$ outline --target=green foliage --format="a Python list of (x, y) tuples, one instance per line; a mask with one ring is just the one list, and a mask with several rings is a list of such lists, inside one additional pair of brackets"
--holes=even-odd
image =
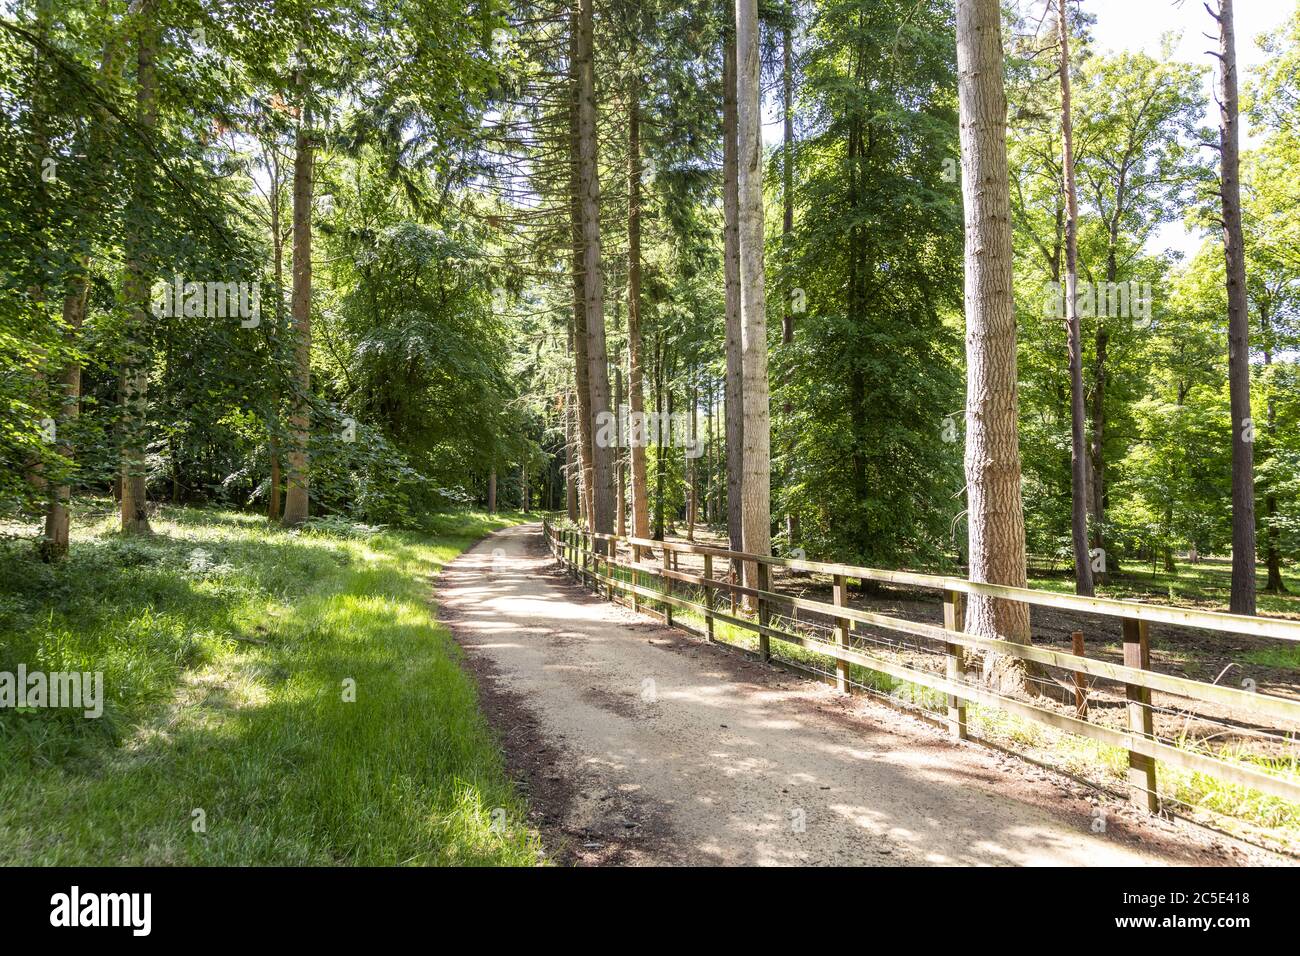
[[(430, 616), (426, 581), (478, 534), (514, 521), (464, 513), (442, 519), (439, 539), (366, 529), (333, 518), (298, 534), (269, 530), (255, 517), (227, 512), (169, 508), (155, 523), (157, 538), (126, 540), (102, 529), (78, 541), (67, 562), (50, 567), (15, 546), (0, 547), (0, 671), (25, 661), (29, 668), (102, 671), (107, 702), (103, 718), (89, 721), (64, 710), (0, 711), (0, 859), (7, 863), (263, 865), (535, 864), (538, 846), (477, 708), (473, 686), (458, 664), (459, 650)], [(192, 831), (192, 809), (204, 809), (206, 830)], [(356, 702), (343, 700), (344, 679), (355, 681)], [(496, 807), (509, 814), (503, 830), (493, 826)]]
[(951, 6), (940, 3), (869, 3), (852, 1), (821, 4), (803, 70), (803, 115), (810, 118), (797, 150), (797, 229), (791, 268), (778, 287), (785, 297), (801, 289), (808, 313), (798, 315), (794, 349), (780, 349), (774, 372), (794, 410), (773, 445), (785, 454), (790, 476), (781, 496), (782, 507), (800, 512), (808, 553), (889, 565), (926, 562), (951, 549), (950, 527), (960, 508), (961, 445), (942, 439), (946, 416), (961, 409), (960, 344), (953, 325), (960, 302), (961, 219), (958, 186), (950, 174), (956, 150), (955, 72)]

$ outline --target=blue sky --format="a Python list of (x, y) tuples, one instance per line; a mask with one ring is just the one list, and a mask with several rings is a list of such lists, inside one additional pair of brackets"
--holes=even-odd
[[(1217, 65), (1217, 60), (1207, 52), (1217, 48), (1217, 27), (1200, 0), (1185, 0), (1180, 4), (1170, 0), (1083, 0), (1083, 7), (1098, 18), (1093, 33), (1099, 50), (1144, 51), (1154, 56), (1160, 56), (1162, 35), (1172, 32), (1180, 36), (1173, 52), (1176, 59)], [(1235, 11), (1239, 73), (1243, 83), (1248, 79), (1250, 69), (1265, 59), (1256, 42), (1256, 36), (1279, 26), (1294, 8), (1294, 0), (1237, 0)], [(1200, 246), (1201, 237), (1186, 230), (1180, 222), (1160, 227), (1152, 241), (1154, 248), (1180, 250), (1190, 255)], [(1217, 126), (1216, 106), (1211, 98), (1208, 125)], [(1217, 82), (1217, 72), (1206, 81), (1209, 86)], [(1244, 145), (1249, 147), (1253, 141), (1248, 131)], [(1035, 8), (1041, 8), (1042, 0), (1036, 0)]]
[[(1217, 48), (1217, 25), (1206, 11), (1200, 0), (1083, 0), (1082, 8), (1095, 15), (1094, 40), (1099, 51), (1144, 51), (1156, 57), (1161, 55), (1163, 37), (1169, 33), (1177, 35), (1173, 56), (1177, 59), (1216, 66), (1217, 61), (1208, 51)], [(1264, 57), (1255, 41), (1259, 34), (1274, 29), (1284, 21), (1300, 0), (1237, 0), (1235, 7), (1239, 69), (1243, 83), (1248, 79), (1250, 68), (1263, 62)], [(1201, 237), (1186, 230), (1180, 222), (1160, 227), (1152, 241), (1152, 252), (1174, 248), (1190, 255), (1200, 246)], [(780, 142), (782, 134), (780, 100), (769, 93), (764, 102), (764, 142), (770, 146)], [(1023, 10), (1040, 17), (1045, 0), (1017, 0)], [(1212, 73), (1207, 79), (1207, 97), (1218, 77)], [(1213, 112), (1207, 118), (1207, 125), (1217, 127), (1217, 116)], [(1248, 129), (1243, 145), (1248, 148), (1253, 144)], [(1211, 112), (1216, 108), (1210, 98)]]

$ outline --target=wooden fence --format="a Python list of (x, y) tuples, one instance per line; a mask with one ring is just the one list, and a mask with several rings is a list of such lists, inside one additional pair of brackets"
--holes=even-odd
[[(949, 733), (965, 739), (969, 701), (1128, 751), (1128, 782), (1133, 802), (1151, 812), (1157, 811), (1156, 772), (1157, 761), (1300, 803), (1300, 782), (1242, 763), (1172, 745), (1153, 734), (1152, 690), (1219, 706), (1248, 726), (1263, 719), (1292, 723), (1288, 738), (1295, 741), (1294, 726), (1300, 726), (1300, 701), (1149, 670), (1148, 628), (1151, 623), (1190, 627), (1236, 635), (1300, 642), (1300, 623), (981, 583), (957, 578), (751, 554), (695, 544), (599, 534), (555, 526), (549, 518), (543, 522), (546, 544), (562, 569), (611, 600), (623, 594), (637, 611), (652, 601), (667, 625), (674, 625), (674, 609), (692, 611), (705, 621), (704, 637), (713, 641), (716, 621), (754, 633), (762, 660), (770, 660), (772, 639), (834, 658), (838, 689), (848, 691), (850, 664), (945, 694)], [(1045, 648), (964, 634), (964, 605), (970, 594), (1120, 618), (1123, 638), (1123, 664)], [(1079, 687), (1088, 676), (1121, 683), (1127, 703), (1127, 730), (1119, 730), (1086, 720), (1083, 707), (1072, 717), (964, 679), (966, 650), (993, 652), (1072, 672)], [(918, 622), (848, 606), (849, 579), (938, 590), (943, 596), (944, 626)], [(850, 642), (853, 622), (924, 639), (947, 659), (943, 674), (886, 659)], [(770, 585), (772, 567), (831, 576), (833, 603), (775, 592)], [(833, 621), (833, 642), (772, 626), (773, 608), (811, 611)], [(702, 557), (703, 574), (680, 570), (681, 555)], [(755, 588), (739, 584), (741, 563), (753, 563)], [(688, 599), (675, 584), (701, 588), (704, 603)], [(642, 557), (661, 552), (661, 565), (646, 565)], [(746, 600), (754, 610), (752, 617), (736, 610)], [(1077, 635), (1073, 650), (1082, 648)]]

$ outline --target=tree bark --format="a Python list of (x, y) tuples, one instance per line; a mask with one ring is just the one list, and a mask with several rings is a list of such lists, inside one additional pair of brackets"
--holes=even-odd
[(1221, 187), (1228, 308), (1229, 382), (1232, 423), (1232, 445), (1233, 555), (1230, 609), (1232, 613), (1252, 615), (1256, 613), (1256, 541), (1253, 466), (1253, 427), (1250, 395), (1249, 324), (1239, 176), (1239, 128), (1238, 87), (1233, 0), (1219, 0), (1220, 49)]
[(490, 469), (487, 487), (487, 509), (489, 516), (495, 515), (496, 511), (497, 487), (497, 475), (495, 467)]
[(299, 107), (299, 121), (295, 136), (295, 153), (293, 191), (292, 279), (291, 306), (294, 342), (294, 393), (289, 421), (291, 445), (287, 455), (288, 473), (282, 526), (291, 528), (302, 524), (309, 516), (309, 480), (308, 447), (310, 435), (312, 261), (312, 215), (314, 151), (310, 131), (310, 112), (305, 101), (307, 93), (303, 72), (298, 70), (296, 82), (303, 100)]
[[(742, 489), (742, 540), (746, 553), (770, 555), (770, 423), (764, 264), (764, 228), (759, 39), (757, 0), (736, 0), (737, 31), (738, 177), (738, 210), (741, 289), (741, 339), (744, 411)], [(745, 562), (745, 585), (757, 588), (757, 562)]]
[(629, 199), (628, 224), (628, 298), (629, 410), (642, 424), (630, 437), (632, 520), (633, 536), (644, 538), (649, 535), (649, 516), (644, 419), (643, 366), (641, 331), (641, 182), (639, 78), (634, 78), (630, 93), (628, 145), (629, 153), (628, 179)]
[(1078, 256), (1078, 208), (1073, 149), (1069, 33), (1066, 0), (1058, 0), (1058, 22), (1060, 53), (1061, 119), (1063, 142), (1063, 169), (1066, 217), (1065, 238), (1066, 242), (1065, 315), (1071, 385), (1071, 477), (1072, 533), (1075, 566), (1076, 594), (1091, 596), (1095, 593), (1088, 537), (1088, 464), (1085, 434), (1086, 418), (1082, 366), (1080, 321), (1077, 306)]
[[(1012, 291), (1012, 238), (1006, 138), (1006, 104), (999, 0), (957, 0), (958, 81), (965, 217), (965, 294), (968, 391), (965, 469), (968, 486), (970, 578), (976, 581), (1023, 587), (1026, 583), (1025, 546), (1017, 415), (1018, 409), (1016, 330)], [(1024, 644), (1030, 643), (1029, 608), (1023, 604), (971, 594), (966, 619), (966, 631)], [(1014, 658), (989, 655), (985, 675), (1008, 678), (1013, 688), (1024, 686), (1024, 670)]]
[(616, 425), (615, 463), (617, 479), (616, 504), (616, 533), (620, 536), (627, 536), (626, 473), (623, 450), (626, 439), (622, 410), (624, 406), (623, 380), (621, 367), (615, 365), (615, 389), (614, 410)]
[[(1273, 594), (1289, 593), (1281, 574), (1280, 536), (1276, 522), (1278, 511), (1278, 499), (1270, 486), (1265, 492), (1265, 549), (1267, 576), (1266, 591)], [(1264, 342), (1264, 364), (1266, 369), (1272, 366), (1274, 359), (1271, 327), (1268, 309), (1261, 304), (1261, 331)], [(1268, 397), (1266, 426), (1271, 439), (1275, 436), (1276, 424), (1276, 403), (1271, 392)]]
[[(783, 81), (783, 205), (782, 248), (788, 272), (792, 255), (794, 211), (793, 182), (793, 41), (794, 15), (792, 4), (786, 3), (786, 22), (783, 34), (782, 57)], [(789, 370), (787, 370), (786, 381), (782, 383), (785, 394), (782, 411), (787, 438), (782, 482), (787, 486), (786, 499), (786, 526), (787, 548), (792, 549), (798, 545), (800, 534), (798, 509), (788, 493), (796, 450), (795, 432), (792, 423), (792, 403), (790, 393)], [(794, 321), (790, 298), (788, 293), (784, 306), (782, 344), (788, 348), (794, 343)]]
[[(282, 180), (278, 155), (271, 151), (273, 171), (270, 181), (271, 190), (270, 219), (272, 242), (275, 295), (274, 324), (270, 331), (269, 340), (272, 351), (278, 352), (277, 344), (283, 328), (283, 246), (284, 238), (282, 233), (280, 204)], [(277, 388), (271, 397), (269, 446), (270, 473), (268, 499), (268, 520), (274, 524), (281, 519), (282, 505), (282, 486), (281, 457), (278, 433), (279, 429), (280, 397)]]
[[(120, 382), (123, 412), (121, 462), (121, 529), (124, 534), (149, 534), (151, 529), (148, 522), (145, 449), (147, 442), (148, 336), (150, 283), (145, 262), (145, 222), (152, 208), (153, 179), (152, 160), (142, 154), (137, 160), (133, 200), (133, 213), (128, 235), (125, 288), (129, 312), (126, 357)], [(143, 0), (138, 13), (136, 122), (144, 136), (151, 136), (157, 124), (158, 83), (155, 64), (160, 34), (153, 0)]]
[[(72, 440), (80, 410), (82, 367), (79, 358), (72, 357), (65, 364), (58, 380), (62, 395), (56, 421), (57, 453), (71, 462), (76, 452)], [(66, 556), (69, 548), (71, 487), (66, 481), (51, 486), (40, 553), (46, 561), (56, 561)], [(63, 305), (64, 340), (70, 351), (77, 347), (86, 313), (89, 293), (91, 257), (88, 250), (78, 258), (78, 270), (70, 279)], [(123, 54), (122, 34), (112, 21), (106, 4), (101, 4), (105, 29), (111, 32), (104, 45), (99, 78), (106, 88), (115, 87), (120, 77)], [(100, 157), (112, 122), (111, 113), (103, 106), (95, 111), (88, 139), (90, 157)], [(89, 203), (78, 216), (78, 237), (89, 251), (94, 212)]]
[(564, 409), (566, 438), (565, 445), (566, 511), (569, 521), (577, 522), (579, 517), (578, 498), (578, 471), (580, 467), (577, 456), (574, 421), (576, 404), (576, 400), (571, 390)]
[(692, 369), (688, 389), (689, 438), (685, 448), (685, 464), (688, 500), (687, 505), (687, 540), (693, 542), (695, 539), (695, 527), (697, 519), (698, 495), (698, 477), (696, 447), (697, 449), (697, 395), (694, 372)]
[(585, 527), (592, 530), (593, 500), (593, 434), (585, 308), (585, 266), (583, 217), (579, 176), (580, 154), (580, 17), (578, 8), (573, 8), (570, 19), (570, 77), (571, 89), (569, 142), (570, 160), (570, 205), (573, 252), (572, 259), (573, 309), (572, 327), (580, 466), (580, 515)]
[(654, 540), (663, 541), (665, 534), (665, 510), (666, 466), (668, 459), (666, 452), (663, 432), (664, 414), (664, 362), (662, 333), (656, 339), (656, 350), (654, 368), (654, 383), (656, 442), (655, 468), (656, 492), (656, 505), (654, 513), (653, 534)]
[(727, 523), (730, 550), (743, 552), (742, 509), (744, 424), (742, 339), (741, 326), (738, 203), (738, 140), (737, 68), (734, 19), (730, 19), (724, 41), (723, 70), (723, 179), (724, 239), (725, 339), (726, 370), (724, 391)]
[[(583, 280), (588, 359), (588, 379), (593, 430), (610, 411), (607, 349), (604, 319), (600, 229), (597, 130), (597, 113), (595, 97), (593, 29), (593, 0), (579, 0), (578, 62), (579, 90), (579, 153), (578, 173), (583, 236)], [(592, 448), (592, 526), (597, 533), (610, 534), (614, 532), (614, 446), (596, 441)], [(598, 541), (596, 550), (603, 553), (606, 542)]]

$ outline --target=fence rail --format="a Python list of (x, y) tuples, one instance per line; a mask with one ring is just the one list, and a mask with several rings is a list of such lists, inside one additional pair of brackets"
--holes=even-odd
[[(1133, 802), (1152, 812), (1160, 808), (1155, 786), (1157, 761), (1300, 803), (1300, 782), (1161, 741), (1153, 732), (1152, 690), (1226, 708), (1233, 719), (1248, 723), (1263, 718), (1300, 725), (1300, 700), (1150, 671), (1148, 625), (1156, 623), (1300, 643), (1300, 623), (1002, 586), (950, 577), (752, 554), (697, 544), (593, 533), (571, 528), (557, 528), (548, 517), (543, 525), (547, 547), (564, 570), (613, 601), (621, 593), (639, 611), (650, 600), (671, 627), (675, 608), (702, 616), (709, 641), (718, 622), (754, 633), (760, 658), (770, 660), (772, 639), (834, 658), (836, 686), (847, 691), (851, 664), (932, 690), (946, 697), (948, 731), (958, 738), (967, 738), (966, 704), (972, 702), (1128, 751), (1128, 782)], [(969, 594), (1120, 618), (1123, 632), (1124, 664), (964, 633), (964, 609)], [(1073, 717), (964, 680), (966, 650), (992, 652), (1071, 672), (1077, 688), (1087, 676), (1123, 684), (1127, 713), (1126, 731), (1086, 720), (1086, 698), (1080, 694), (1077, 714)], [(944, 624), (939, 626), (852, 607), (847, 603), (847, 582), (851, 579), (940, 590), (944, 599)], [(919, 669), (850, 645), (853, 622), (930, 641), (946, 659), (943, 673)], [(773, 566), (832, 577), (834, 603), (777, 592), (770, 585)], [(835, 639), (827, 641), (772, 625), (773, 609), (806, 610), (826, 616)], [(681, 555), (702, 557), (703, 574), (680, 570)], [(673, 584), (702, 588), (704, 604), (684, 597)], [(753, 564), (755, 586), (740, 584), (740, 565)], [(661, 551), (662, 565), (648, 565), (642, 557)], [(748, 602), (755, 612), (752, 616), (737, 611), (739, 602)], [(728, 599), (730, 613), (719, 608), (719, 594)], [(723, 576), (714, 575), (714, 559), (721, 559)], [(1082, 637), (1077, 633), (1071, 650), (1082, 648)]]

